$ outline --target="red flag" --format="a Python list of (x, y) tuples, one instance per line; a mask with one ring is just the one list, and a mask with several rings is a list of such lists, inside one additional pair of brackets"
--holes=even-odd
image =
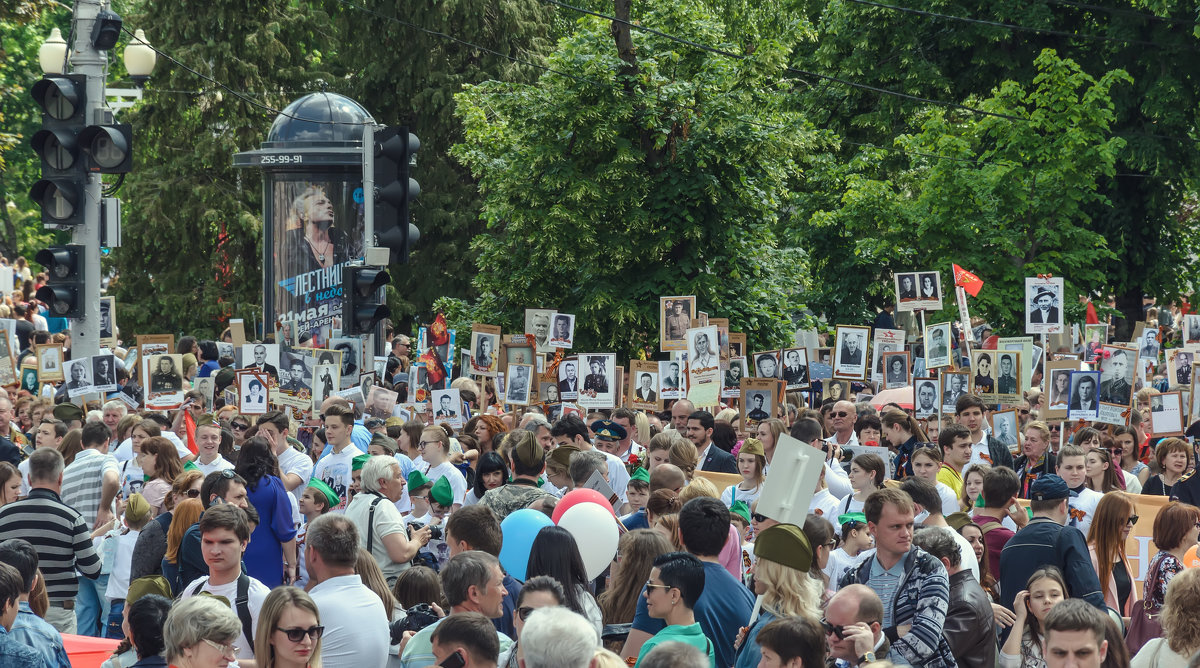
[(1091, 300), (1089, 299), (1086, 305), (1086, 309), (1085, 324), (1099, 324), (1098, 314)]
[(977, 296), (984, 283), (981, 279), (974, 274), (963, 269), (958, 264), (953, 264), (953, 268), (955, 285), (961, 287), (973, 297)]
[(431, 346), (438, 346), (447, 344), (449, 341), (448, 329), (446, 321), (443, 314), (439, 312), (430, 328), (431, 338)]
[(442, 382), (445, 378), (446, 374), (445, 367), (435, 348), (431, 347), (424, 353), (420, 357), (418, 361), (425, 364), (427, 373), (427, 380), (430, 386), (434, 386)]
[(186, 430), (186, 444), (190, 452), (194, 455), (198, 455), (198, 447), (196, 441), (196, 425), (190, 411), (186, 407), (183, 411), (183, 418)]

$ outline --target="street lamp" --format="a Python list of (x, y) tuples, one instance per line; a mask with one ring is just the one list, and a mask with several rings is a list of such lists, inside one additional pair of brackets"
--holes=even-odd
[(53, 28), (50, 37), (39, 47), (39, 61), (42, 72), (46, 75), (61, 74), (65, 73), (67, 45), (60, 32), (59, 28)]
[(139, 87), (143, 87), (153, 70), (156, 63), (157, 54), (146, 40), (143, 29), (136, 29), (134, 38), (129, 41), (123, 52), (123, 59), (127, 70), (130, 76)]

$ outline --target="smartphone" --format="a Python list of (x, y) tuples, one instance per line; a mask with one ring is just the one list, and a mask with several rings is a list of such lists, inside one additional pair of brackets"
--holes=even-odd
[(463, 668), (466, 664), (465, 658), (463, 656), (463, 650), (458, 649), (437, 665), (443, 668)]

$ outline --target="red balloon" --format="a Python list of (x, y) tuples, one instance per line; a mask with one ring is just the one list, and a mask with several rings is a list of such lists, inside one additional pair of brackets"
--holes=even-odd
[(551, 518), (557, 525), (562, 515), (572, 507), (581, 503), (595, 503), (603, 507), (615, 518), (615, 514), (609, 501), (598, 491), (586, 488), (579, 488), (565, 494), (555, 507)]

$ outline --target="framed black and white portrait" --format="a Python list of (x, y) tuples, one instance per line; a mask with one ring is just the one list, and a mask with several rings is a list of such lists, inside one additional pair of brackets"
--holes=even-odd
[(866, 378), (868, 354), (866, 349), (870, 328), (866, 327), (838, 325), (836, 328), (834, 378), (861, 380)]
[(759, 378), (780, 378), (780, 368), (779, 359), (781, 350), (753, 353), (754, 363), (754, 377)]
[(934, 378), (918, 378), (913, 381), (914, 395), (914, 416), (918, 419), (925, 419), (937, 417), (941, 407), (939, 381)]
[(1031, 334), (1049, 334), (1063, 331), (1062, 298), (1064, 291), (1064, 282), (1063, 278), (1043, 277), (1026, 277), (1025, 282), (1025, 332)]

